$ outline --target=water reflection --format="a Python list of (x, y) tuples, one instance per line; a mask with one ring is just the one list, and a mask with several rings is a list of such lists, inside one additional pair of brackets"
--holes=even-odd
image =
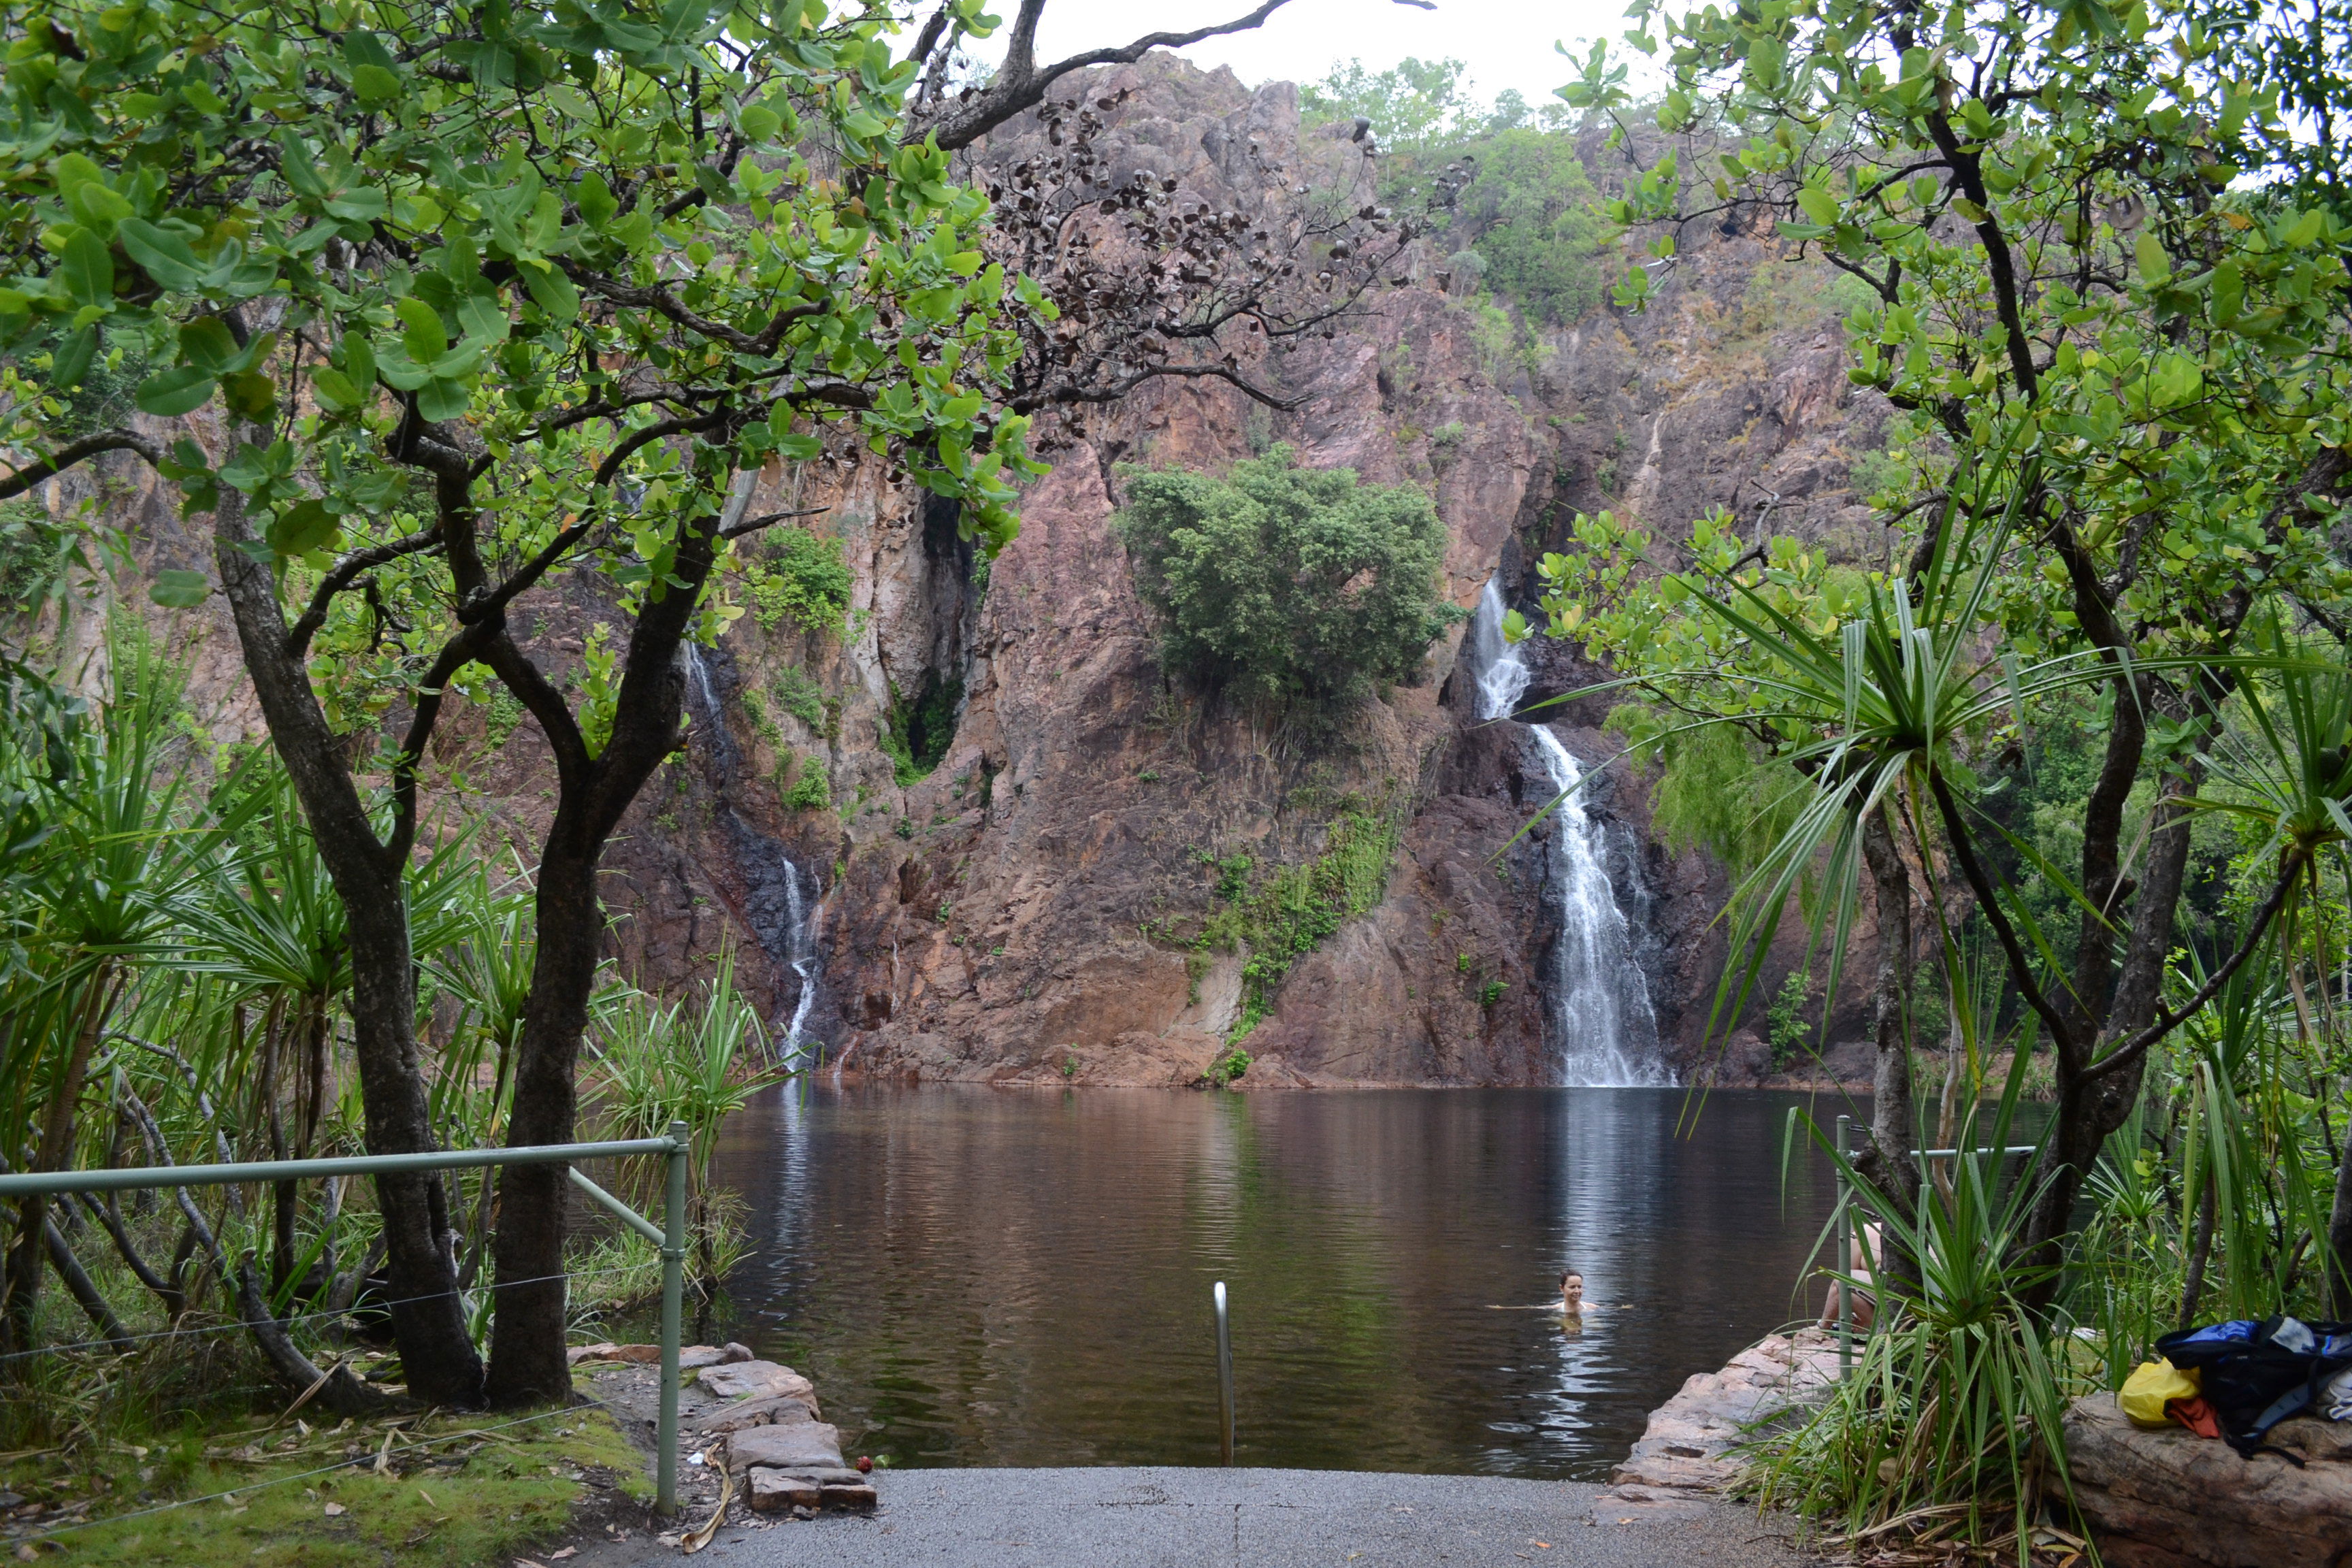
[[(1802, 1154), (1780, 1186), (1780, 1136), (1790, 1096), (1716, 1096), (1689, 1136), (1676, 1132), (1691, 1104), (1680, 1090), (1328, 1091), (1305, 1094), (1042, 1093), (926, 1088), (770, 1095), (728, 1125), (719, 1175), (751, 1200), (760, 1248), (731, 1284), (738, 1334), (815, 1376), (829, 1414), (856, 1449), (928, 1465), (1213, 1464), (1218, 1457), (1208, 1284), (1224, 1278), (1233, 1294), (1241, 1458), (1255, 1464), (1584, 1478), (1604, 1475), (1680, 1381), (1804, 1310), (1790, 1288), (1832, 1200), (1826, 1163)], [(1557, 1306), (1559, 1271), (1580, 1270), (1592, 1312), (1565, 1325)]]

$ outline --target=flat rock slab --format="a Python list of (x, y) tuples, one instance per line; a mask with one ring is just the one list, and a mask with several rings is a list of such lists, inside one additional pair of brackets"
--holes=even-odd
[(788, 1470), (845, 1468), (840, 1450), (838, 1430), (829, 1424), (812, 1421), (763, 1425), (731, 1433), (725, 1437), (725, 1464), (730, 1473), (740, 1478), (749, 1468), (766, 1468)]
[[(661, 1346), (646, 1344), (618, 1344), (608, 1342), (570, 1348), (567, 1352), (568, 1363), (575, 1366), (583, 1363), (612, 1362), (633, 1364), (658, 1365), (661, 1358)], [(698, 1370), (730, 1363), (752, 1362), (754, 1353), (747, 1347), (731, 1342), (723, 1347), (681, 1346), (678, 1362), (682, 1371)]]
[(1807, 1327), (1791, 1334), (1774, 1334), (1732, 1358), (1719, 1373), (1692, 1374), (1675, 1396), (1651, 1414), (1645, 1431), (1611, 1478), (1626, 1502), (1648, 1505), (1674, 1501), (1673, 1492), (1718, 1491), (1737, 1479), (1744, 1465), (1727, 1452), (1747, 1435), (1745, 1429), (1778, 1412), (1806, 1403), (1837, 1376), (1838, 1352), (1834, 1333)]
[[(1673, 1519), (1628, 1511), (1592, 1485), (1504, 1478), (1255, 1469), (1101, 1467), (1074, 1469), (893, 1470), (873, 1517), (831, 1512), (789, 1523), (770, 1513), (747, 1525), (722, 1528), (693, 1568), (1795, 1568), (1812, 1561), (1787, 1545), (1783, 1522), (1720, 1503)], [(677, 1568), (677, 1552), (642, 1538), (624, 1545), (585, 1546), (567, 1568)]]
[(871, 1511), (878, 1501), (876, 1489), (859, 1471), (845, 1468), (814, 1468), (799, 1471), (754, 1466), (748, 1473), (749, 1505), (757, 1512), (780, 1512), (797, 1507), (818, 1510)]
[(688, 1429), (705, 1436), (719, 1436), (765, 1425), (817, 1420), (820, 1416), (812, 1395), (781, 1394), (722, 1404), (685, 1422)]
[(2071, 1476), (2077, 1499), (2105, 1561), (2114, 1568), (2341, 1568), (2352, 1560), (2352, 1424), (2297, 1419), (2274, 1427), (2269, 1441), (2305, 1458), (2303, 1468), (2274, 1454), (2243, 1458), (2221, 1441), (2201, 1438), (2183, 1428), (2141, 1429), (2123, 1415), (2110, 1394), (2077, 1399), (2064, 1418)]
[(768, 1398), (777, 1396), (808, 1397), (814, 1394), (810, 1381), (791, 1369), (771, 1362), (757, 1359), (706, 1366), (698, 1374), (698, 1383), (710, 1393), (725, 1399)]

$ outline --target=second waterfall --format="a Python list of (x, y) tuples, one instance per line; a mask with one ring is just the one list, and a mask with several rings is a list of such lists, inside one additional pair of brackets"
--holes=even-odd
[[(1569, 1086), (1628, 1087), (1672, 1084), (1674, 1079), (1659, 1059), (1657, 1030), (1645, 977), (1633, 955), (1631, 931), (1606, 869), (1603, 828), (1586, 809), (1582, 766), (1548, 725), (1537, 721), (1525, 726), (1558, 802), (1543, 826), (1550, 865), (1544, 893), (1559, 925), (1547, 979), (1547, 1008), (1558, 1082)], [(1462, 648), (1466, 672), (1475, 677), (1479, 718), (1491, 721), (1512, 717), (1531, 677), (1521, 651), (1503, 637), (1504, 600), (1496, 582), (1489, 581)]]

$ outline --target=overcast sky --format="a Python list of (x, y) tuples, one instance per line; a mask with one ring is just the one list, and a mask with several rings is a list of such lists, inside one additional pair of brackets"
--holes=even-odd
[[(1382, 0), (1292, 0), (1257, 30), (1205, 40), (1179, 52), (1205, 68), (1227, 64), (1247, 86), (1276, 79), (1306, 82), (1322, 78), (1338, 63), (1355, 58), (1377, 71), (1412, 55), (1427, 60), (1453, 57), (1466, 62), (1478, 96), (1489, 100), (1503, 89), (1517, 89), (1530, 103), (1544, 104), (1572, 72), (1553, 44), (1622, 34), (1624, 0), (1436, 0), (1433, 12)], [(1186, 30), (1234, 18), (1255, 8), (1252, 0), (1049, 0), (1040, 26), (1037, 57), (1046, 62), (1094, 47), (1124, 44), (1146, 32)], [(1018, 0), (995, 0), (989, 8), (1009, 22)], [(992, 58), (1001, 55), (1003, 29), (982, 52)]]

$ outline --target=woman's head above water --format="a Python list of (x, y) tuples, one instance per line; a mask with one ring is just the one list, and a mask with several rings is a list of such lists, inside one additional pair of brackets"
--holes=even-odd
[(1582, 1275), (1572, 1269), (1564, 1270), (1560, 1278), (1560, 1288), (1563, 1308), (1570, 1312), (1575, 1312), (1581, 1309), (1584, 1289)]

